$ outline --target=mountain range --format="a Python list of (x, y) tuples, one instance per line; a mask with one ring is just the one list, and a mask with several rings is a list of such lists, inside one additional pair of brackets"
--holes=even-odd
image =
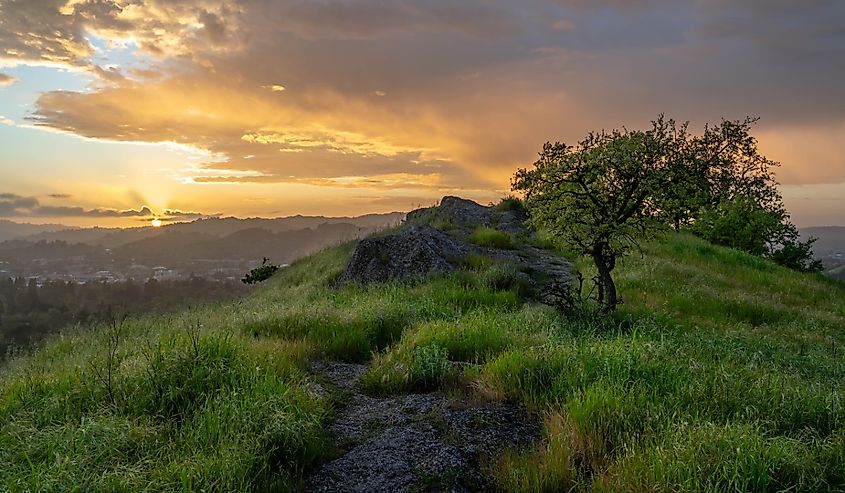
[(367, 235), (399, 224), (404, 217), (404, 212), (350, 217), (296, 216), (276, 219), (248, 218), (210, 218), (158, 227), (112, 228), (66, 228), (56, 225), (30, 225), (3, 221), (0, 226), (0, 277), (35, 277), (48, 279), (85, 280), (98, 276), (112, 280), (154, 277), (155, 270), (166, 271), (170, 277), (188, 277), (192, 275), (223, 275), (234, 278), (266, 256), (276, 263), (287, 263), (325, 247)]

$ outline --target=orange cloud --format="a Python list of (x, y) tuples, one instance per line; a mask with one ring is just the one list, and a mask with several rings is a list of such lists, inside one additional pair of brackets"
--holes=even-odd
[[(756, 114), (763, 118), (758, 131), (763, 153), (784, 163), (779, 175), (784, 183), (845, 182), (845, 167), (841, 161), (845, 107), (840, 86), (845, 66), (831, 62), (845, 56), (836, 21), (845, 17), (845, 3), (824, 2), (814, 9), (792, 9), (757, 0), (736, 5), (722, 0), (703, 0), (692, 5), (662, 0), (527, 0), (523, 2), (484, 0), (414, 2), (263, 0), (0, 0), (4, 18), (0, 26), (1, 66), (35, 62), (89, 71), (99, 82), (83, 91), (50, 91), (39, 97), (30, 121), (33, 125), (95, 139), (136, 142), (172, 142), (204, 151), (213, 158), (167, 171), (168, 177), (185, 186), (205, 188), (231, 183), (302, 190), (300, 198), (317, 202), (316, 194), (365, 189), (388, 195), (425, 197), (437, 193), (502, 194), (515, 167), (529, 165), (545, 140), (575, 141), (589, 130), (622, 126), (641, 127), (660, 112), (698, 124)], [(102, 66), (91, 36), (109, 45), (131, 47), (135, 61)]]

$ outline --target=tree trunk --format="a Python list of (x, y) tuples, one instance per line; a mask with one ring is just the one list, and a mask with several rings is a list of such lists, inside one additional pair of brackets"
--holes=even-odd
[[(603, 280), (600, 276), (595, 279), (596, 283), (597, 291), (597, 300), (600, 304), (604, 304), (605, 295), (604, 284)], [(598, 267), (598, 263), (596, 260), (596, 264)]]
[(615, 257), (611, 256), (607, 256), (603, 245), (598, 244), (594, 247), (593, 256), (594, 262), (598, 271), (599, 302), (603, 305), (604, 312), (611, 312), (615, 311), (618, 300), (615, 283), (612, 277), (611, 273), (615, 266)]

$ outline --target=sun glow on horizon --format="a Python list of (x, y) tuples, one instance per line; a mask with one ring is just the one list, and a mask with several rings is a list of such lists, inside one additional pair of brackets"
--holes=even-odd
[(163, 224), (163, 223), (159, 218), (155, 218), (151, 220), (151, 223), (152, 227), (157, 228), (161, 227)]

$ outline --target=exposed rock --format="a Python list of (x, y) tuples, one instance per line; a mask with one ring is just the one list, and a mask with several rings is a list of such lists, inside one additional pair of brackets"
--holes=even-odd
[(324, 465), (307, 480), (305, 490), (311, 492), (346, 492), (467, 491), (487, 491), (489, 486), (480, 469), (480, 459), (497, 457), (505, 448), (523, 448), (540, 440), (539, 423), (514, 406), (497, 404), (486, 407), (451, 409), (441, 393), (412, 394), (386, 398), (373, 398), (355, 391), (355, 383), (367, 367), (340, 363), (320, 363), (314, 370), (335, 385), (346, 389), (352, 393), (328, 430), (338, 443), (346, 445), (347, 452), (339, 458)]
[(414, 224), (423, 223), (429, 224), (439, 222), (448, 227), (465, 230), (471, 230), (479, 226), (491, 227), (514, 234), (524, 231), (524, 223), (527, 218), (525, 211), (498, 211), (493, 207), (485, 207), (473, 201), (453, 196), (445, 196), (438, 206), (419, 209), (409, 212), (406, 217), (406, 222)]
[[(470, 200), (447, 196), (435, 207), (420, 209), (408, 213), (405, 226), (394, 234), (363, 239), (358, 245), (338, 284), (380, 282), (423, 275), (435, 272), (451, 272), (457, 267), (460, 258), (470, 253), (476, 253), (491, 257), (504, 264), (512, 265), (521, 277), (526, 277), (537, 298), (552, 305), (564, 305), (572, 277), (572, 266), (564, 258), (524, 243), (514, 250), (479, 246), (470, 242), (471, 232), (480, 226), (498, 229), (518, 239), (532, 234), (525, 226), (526, 214), (521, 210), (498, 211), (493, 207), (486, 207)], [(449, 232), (442, 231), (431, 225), (442, 227)]]
[(339, 284), (346, 284), (352, 282), (368, 283), (373, 282), (381, 282), (396, 278), (405, 278), (427, 274), (433, 272), (448, 272), (454, 269), (453, 262), (473, 250), (472, 246), (462, 242), (437, 229), (424, 224), (412, 226), (392, 235), (365, 238), (359, 242), (345, 271), (339, 279)]

